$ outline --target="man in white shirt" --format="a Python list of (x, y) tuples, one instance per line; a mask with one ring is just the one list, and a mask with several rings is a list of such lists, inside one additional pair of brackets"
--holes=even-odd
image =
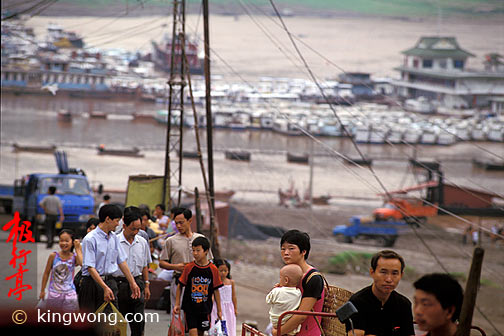
[(148, 266), (152, 261), (148, 242), (142, 237), (138, 235), (141, 225), (141, 219), (139, 209), (135, 207), (127, 207), (124, 211), (124, 215), (123, 219), (124, 223), (122, 232), (118, 235), (120, 244), (127, 256), (126, 261), (134, 279), (141, 291), (140, 297), (135, 299), (131, 298), (131, 291), (127, 280), (119, 269), (113, 275), (118, 285), (118, 302), (120, 311), (129, 322), (132, 336), (140, 336), (143, 334), (146, 322), (138, 317), (144, 315), (144, 311), (145, 301), (149, 300), (150, 296), (148, 270)]

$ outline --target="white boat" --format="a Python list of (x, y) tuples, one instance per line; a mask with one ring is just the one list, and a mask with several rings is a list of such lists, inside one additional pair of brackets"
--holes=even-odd
[(486, 134), (487, 133), (486, 128), (479, 126), (475, 126), (471, 132), (471, 136), (472, 140), (477, 141), (485, 141), (487, 137)]
[(387, 138), (387, 136), (389, 131), (387, 128), (383, 127), (378, 127), (374, 126), (376, 127), (372, 127), (370, 132), (369, 139), (369, 143), (374, 144), (383, 144)]
[(319, 134), (323, 136), (341, 136), (342, 134), (342, 130), (339, 123), (335, 120), (329, 118), (319, 119), (318, 124)]
[(232, 118), (228, 125), (231, 129), (236, 130), (245, 130), (249, 128), (251, 124), (250, 119), (250, 115), (248, 112), (242, 111), (237, 111), (232, 114)]
[(426, 98), (422, 96), (419, 97), (414, 99), (407, 99), (404, 104), (404, 108), (409, 111), (428, 114), (435, 113), (436, 109), (434, 105)]
[(495, 124), (491, 124), (487, 135), (487, 139), (490, 141), (500, 142), (504, 142), (504, 127), (503, 125)]
[(420, 138), (420, 143), (422, 144), (431, 145), (436, 144), (437, 136), (436, 132), (435, 132), (431, 130), (424, 130)]
[(395, 129), (391, 129), (387, 137), (387, 142), (394, 144), (398, 144), (402, 142), (404, 132), (402, 129), (396, 128)]
[(470, 134), (470, 130), (469, 125), (465, 122), (463, 122), (456, 126), (456, 128), (455, 133), (459, 141), (468, 141), (471, 139)]
[(303, 133), (295, 123), (287, 120), (282, 117), (276, 117), (274, 121), (273, 127), (273, 131), (283, 134), (293, 136), (302, 135)]
[(354, 138), (357, 143), (368, 143), (370, 138), (370, 131), (368, 126), (364, 126), (362, 125), (357, 127)]
[(457, 138), (454, 133), (454, 130), (450, 129), (445, 129), (447, 130), (441, 130), (437, 138), (437, 144), (440, 145), (451, 145), (456, 143), (457, 142)]
[(411, 144), (415, 144), (419, 143), (422, 133), (420, 130), (412, 129), (404, 133), (404, 134), (403, 138), (406, 143)]
[(225, 111), (217, 111), (213, 113), (213, 124), (214, 128), (228, 128), (230, 123), (232, 119), (232, 113)]
[(267, 113), (262, 115), (260, 120), (261, 128), (264, 129), (272, 129), (274, 124), (273, 117), (271, 113)]

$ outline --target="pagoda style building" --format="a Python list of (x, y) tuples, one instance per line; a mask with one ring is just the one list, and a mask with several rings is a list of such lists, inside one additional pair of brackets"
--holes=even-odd
[(487, 58), (485, 65), (485, 70), (474, 70), (466, 68), (467, 59), (475, 55), (461, 48), (454, 37), (421, 37), (414, 47), (402, 52), (404, 59), (403, 65), (394, 69), (401, 73), (400, 81), (395, 79), (392, 83), (398, 96), (405, 98), (413, 98), (424, 97), (445, 108), (471, 108), (488, 107), (493, 100), (504, 98), (504, 70), (502, 66), (489, 66)]

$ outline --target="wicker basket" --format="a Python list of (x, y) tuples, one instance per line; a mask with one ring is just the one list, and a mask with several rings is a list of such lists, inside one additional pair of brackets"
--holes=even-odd
[[(335, 313), (338, 308), (348, 301), (353, 293), (345, 289), (336, 286), (328, 285), (326, 281), (326, 283), (323, 308), (323, 312), (331, 313)], [(325, 336), (347, 336), (345, 325), (340, 322), (337, 318), (333, 318), (323, 317), (321, 323), (322, 328), (324, 332)]]

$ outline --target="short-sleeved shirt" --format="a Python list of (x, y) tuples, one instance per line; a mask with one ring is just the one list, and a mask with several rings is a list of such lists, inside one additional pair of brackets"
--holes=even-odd
[(60, 200), (57, 196), (53, 195), (47, 195), (41, 200), (40, 205), (44, 207), (45, 209), (45, 213), (48, 215), (58, 215), (59, 209), (62, 205), (61, 201)]
[(82, 242), (83, 259), (82, 274), (84, 276), (89, 276), (88, 267), (94, 267), (100, 275), (111, 275), (119, 269), (118, 265), (126, 260), (127, 256), (120, 244), (119, 239), (113, 232), (106, 233), (98, 226), (96, 229), (88, 233), (84, 238)]
[(214, 291), (223, 286), (217, 267), (211, 262), (204, 266), (199, 266), (194, 261), (185, 266), (182, 274), (179, 279), (180, 284), (187, 287), (184, 292), (182, 303), (182, 308), (186, 313), (189, 312), (192, 314), (209, 314), (212, 310), (212, 296)]
[[(300, 289), (302, 293), (302, 298), (308, 297), (317, 299), (312, 311), (321, 312), (323, 308), (324, 296), (324, 282), (323, 277), (319, 274), (317, 269), (311, 268), (303, 277), (301, 283)], [(317, 323), (314, 318), (307, 318), (301, 325), (301, 329), (297, 335), (300, 336), (317, 336), (321, 335), (320, 329)], [(318, 317), (320, 323), (321, 319), (322, 318)]]
[[(389, 298), (383, 306), (381, 302), (372, 292), (372, 286), (368, 286), (353, 294), (350, 300), (359, 311), (352, 318), (355, 329), (364, 330), (366, 335), (370, 334), (378, 336), (407, 336), (414, 335), (413, 320), (411, 305), (409, 299), (395, 291), (391, 293)], [(349, 331), (351, 327), (348, 321), (345, 328)]]
[[(189, 263), (193, 261), (192, 248), (192, 243), (195, 238), (200, 237), (204, 237), (204, 235), (197, 233), (193, 233), (191, 237), (187, 237), (179, 233), (167, 239), (166, 240), (160, 256), (160, 260), (164, 260), (169, 262), (170, 264)], [(213, 255), (209, 249), (208, 255), (208, 259), (213, 259)], [(175, 273), (181, 274), (176, 271)]]
[[(134, 238), (132, 243), (130, 244), (126, 239), (123, 231), (119, 236), (119, 240), (121, 245), (127, 256), (127, 263), (131, 273), (133, 277), (141, 275), (144, 267), (148, 266), (148, 264), (152, 262), (149, 245), (145, 239), (137, 234)], [(114, 272), (113, 276), (118, 277), (124, 277), (124, 275), (120, 269)]]

